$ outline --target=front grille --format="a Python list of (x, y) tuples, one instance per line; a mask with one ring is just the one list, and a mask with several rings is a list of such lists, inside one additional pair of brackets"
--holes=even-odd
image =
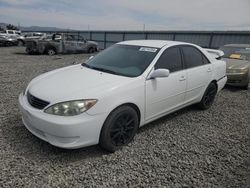
[(30, 105), (35, 108), (40, 109), (44, 109), (48, 104), (49, 106), (49, 102), (42, 100), (30, 94), (28, 90), (27, 94), (27, 98)]

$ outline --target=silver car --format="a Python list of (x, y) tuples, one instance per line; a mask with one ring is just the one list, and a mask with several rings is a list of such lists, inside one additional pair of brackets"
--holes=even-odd
[(225, 45), (220, 48), (224, 53), (223, 60), (226, 61), (227, 67), (227, 76), (228, 80), (227, 83), (228, 85), (237, 86), (244, 87), (242, 88), (248, 89), (250, 78), (250, 44), (227, 44), (229, 45)]

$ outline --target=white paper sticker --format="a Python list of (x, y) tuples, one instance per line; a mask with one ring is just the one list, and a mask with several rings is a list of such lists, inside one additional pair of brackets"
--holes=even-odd
[(156, 48), (152, 48), (142, 47), (138, 50), (140, 51), (151, 52), (156, 52), (158, 50)]

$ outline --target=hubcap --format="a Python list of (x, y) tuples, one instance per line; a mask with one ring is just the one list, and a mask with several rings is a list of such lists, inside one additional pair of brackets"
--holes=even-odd
[(134, 117), (131, 115), (127, 113), (121, 115), (116, 119), (111, 128), (110, 136), (111, 136), (112, 143), (117, 146), (123, 145), (129, 143), (133, 136), (134, 129), (136, 128), (135, 121)]
[(206, 106), (210, 106), (213, 102), (215, 98), (216, 94), (216, 88), (214, 87), (210, 87), (207, 92), (204, 99), (204, 103)]

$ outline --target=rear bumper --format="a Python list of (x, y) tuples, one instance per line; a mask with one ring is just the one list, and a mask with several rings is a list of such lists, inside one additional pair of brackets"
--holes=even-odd
[(217, 92), (219, 92), (222, 88), (223, 90), (223, 88), (225, 85), (227, 81), (227, 76), (222, 77), (221, 79), (217, 80), (217, 83), (218, 87)]

